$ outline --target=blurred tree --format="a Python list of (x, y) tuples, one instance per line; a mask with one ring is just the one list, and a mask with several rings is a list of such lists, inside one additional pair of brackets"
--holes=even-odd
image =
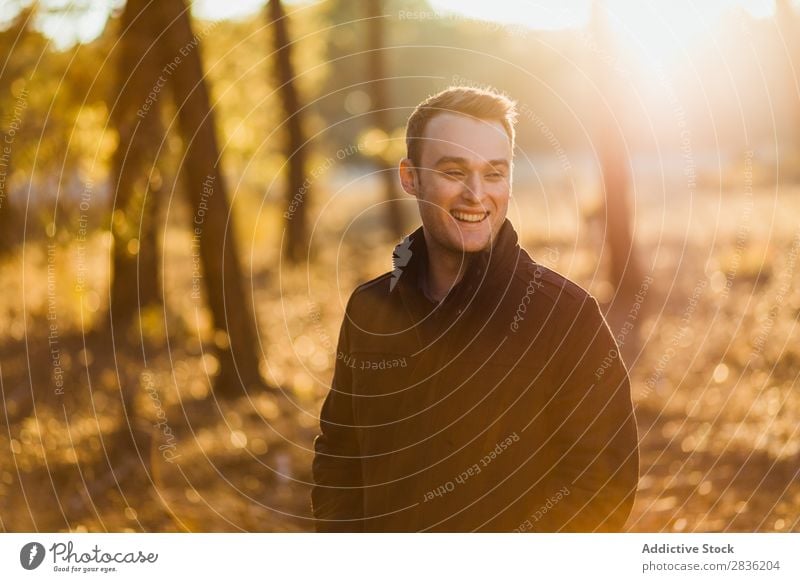
[(30, 23), (35, 9), (31, 7), (19, 12), (7, 29), (0, 31), (0, 255), (10, 252), (18, 240), (14, 208), (11, 204), (10, 189), (16, 138), (19, 128), (11, 125), (20, 125), (14, 110), (20, 110), (19, 104), (15, 108), (15, 101), (19, 102), (21, 96), (18, 88), (15, 92), (15, 86), (22, 75), (22, 67), (28, 64), (21, 58), (19, 49), (23, 44), (23, 39), (30, 34)]
[(113, 200), (112, 231), (114, 241), (110, 304), (111, 323), (115, 331), (123, 332), (134, 316), (147, 306), (161, 303), (155, 219), (158, 205), (157, 191), (161, 180), (156, 164), (158, 152), (165, 137), (161, 119), (160, 93), (165, 83), (162, 72), (164, 52), (159, 45), (164, 42), (159, 30), (162, 22), (158, 4), (147, 0), (127, 0), (121, 17), (116, 70), (117, 78), (109, 104), (111, 122), (120, 136), (112, 160), (112, 186), (116, 192)]
[[(392, 132), (388, 94), (388, 86), (390, 79), (387, 75), (384, 59), (385, 47), (385, 16), (383, 12), (383, 0), (369, 0), (365, 3), (368, 46), (367, 54), (368, 64), (366, 68), (368, 88), (372, 107), (372, 122), (385, 135), (387, 140)], [(398, 180), (394, 166), (381, 156), (375, 156), (383, 182), (384, 195), (386, 200), (387, 225), (394, 238), (398, 240), (403, 237), (405, 228), (401, 205), (398, 200), (397, 191)]]
[[(165, 137), (161, 116), (161, 103), (166, 87), (162, 72), (164, 58), (162, 26), (164, 16), (158, 3), (147, 0), (127, 0), (118, 22), (118, 40), (112, 51), (116, 81), (109, 89), (107, 98), (110, 125), (117, 131), (118, 139), (111, 159), (110, 180), (112, 191), (111, 233), (113, 237), (112, 262), (108, 319), (115, 341), (124, 340), (132, 322), (142, 325), (145, 308), (162, 305), (157, 229), (161, 181), (157, 160)], [(139, 383), (119, 381), (126, 421), (120, 425), (115, 436), (117, 448), (129, 446), (131, 437), (140, 449), (152, 445), (152, 429), (145, 421), (138, 403)], [(143, 344), (139, 366), (146, 366)]]
[[(3, 228), (2, 237), (8, 237), (15, 242), (40, 240), (45, 236), (66, 235), (70, 229), (77, 235), (81, 218), (96, 224), (108, 213), (106, 203), (92, 204), (89, 211), (78, 210), (85, 191), (90, 199), (105, 194), (105, 180), (116, 140), (115, 130), (109, 131), (107, 115), (111, 81), (116, 81), (116, 76), (108, 73), (114, 67), (106, 61), (117, 39), (115, 27), (106, 27), (102, 35), (91, 43), (77, 45), (61, 51), (54, 50), (52, 41), (38, 29), (42, 14), (57, 19), (62, 12), (44, 3), (10, 2), (3, 6), (14, 15), (0, 30), (0, 83), (6, 86), (0, 96), (0, 126), (8, 129), (9, 119), (15, 123), (8, 154), (11, 162), (6, 170), (6, 208), (14, 217), (10, 230)], [(103, 181), (103, 185), (95, 190), (92, 185)], [(25, 22), (24, 33), (18, 26)], [(68, 10), (79, 10), (73, 4)], [(20, 7), (30, 3), (25, 11)]]
[(609, 266), (609, 279), (615, 290), (614, 298), (608, 307), (608, 315), (613, 327), (619, 317), (624, 317), (641, 282), (642, 272), (633, 237), (633, 220), (628, 198), (630, 182), (630, 170), (623, 124), (626, 110), (623, 98), (625, 85), (614, 65), (618, 61), (614, 59), (615, 50), (605, 0), (593, 0), (589, 34), (594, 38), (592, 59), (596, 82), (601, 97), (605, 102), (605, 107), (599, 108), (594, 139), (600, 162), (603, 185), (603, 213), (605, 220), (605, 241), (608, 248)]
[(297, 263), (307, 259), (310, 244), (307, 225), (307, 210), (309, 206), (309, 186), (305, 185), (307, 150), (303, 129), (303, 112), (295, 80), (296, 76), (292, 62), (292, 44), (289, 39), (288, 20), (280, 0), (268, 0), (268, 21), (273, 27), (273, 46), (278, 90), (281, 98), (287, 134), (285, 153), (288, 169), (285, 221), (287, 237), (285, 242), (284, 255), (290, 262)]
[(200, 39), (193, 31), (188, 8), (184, 0), (163, 0), (159, 4), (163, 9), (163, 22), (159, 29), (165, 31), (164, 53), (171, 89), (176, 101), (178, 124), (184, 143), (185, 153), (183, 169), (188, 196), (193, 213), (192, 229), (199, 240), (199, 249), (204, 274), (203, 278), (215, 330), (215, 341), (221, 367), (214, 389), (222, 396), (238, 396), (246, 389), (264, 385), (259, 372), (259, 345), (252, 303), (242, 277), (233, 219), (230, 210), (224, 176), (220, 166), (220, 152), (216, 134), (215, 115), (211, 105), (200, 54)]

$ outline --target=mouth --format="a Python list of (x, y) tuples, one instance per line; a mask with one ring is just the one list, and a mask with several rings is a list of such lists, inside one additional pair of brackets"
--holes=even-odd
[(467, 223), (479, 223), (485, 220), (489, 216), (489, 212), (483, 211), (479, 212), (471, 211), (471, 212), (452, 210), (451, 214), (454, 218), (460, 222)]

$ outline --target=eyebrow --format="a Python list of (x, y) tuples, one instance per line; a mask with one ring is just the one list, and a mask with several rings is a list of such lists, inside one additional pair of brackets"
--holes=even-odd
[[(469, 160), (463, 157), (451, 156), (441, 156), (433, 166), (437, 166), (448, 163), (453, 163), (461, 165), (469, 165)], [(502, 166), (506, 168), (510, 167), (509, 166), (509, 162), (505, 159), (498, 159), (494, 160), (489, 160), (488, 164), (494, 167)]]

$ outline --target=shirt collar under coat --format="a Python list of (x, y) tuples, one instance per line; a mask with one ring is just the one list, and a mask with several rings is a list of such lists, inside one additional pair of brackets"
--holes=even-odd
[(433, 307), (448, 312), (457, 310), (459, 313), (474, 303), (482, 304), (482, 297), (491, 298), (492, 292), (500, 289), (500, 293), (509, 285), (512, 274), (519, 260), (520, 247), (518, 243), (518, 236), (507, 217), (492, 247), (470, 255), (468, 265), (464, 275), (460, 281), (438, 305), (434, 306), (424, 295), (421, 288), (421, 277), (427, 267), (428, 255), (422, 226), (409, 235), (395, 247), (393, 254), (393, 269), (390, 282), (390, 292), (399, 292), (406, 306), (419, 317), (424, 317)]

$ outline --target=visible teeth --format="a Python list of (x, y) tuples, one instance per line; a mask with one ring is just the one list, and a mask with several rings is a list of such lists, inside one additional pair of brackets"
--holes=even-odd
[(459, 220), (469, 222), (479, 222), (483, 220), (488, 214), (484, 212), (479, 214), (467, 213), (457, 211), (453, 211), (452, 215)]

